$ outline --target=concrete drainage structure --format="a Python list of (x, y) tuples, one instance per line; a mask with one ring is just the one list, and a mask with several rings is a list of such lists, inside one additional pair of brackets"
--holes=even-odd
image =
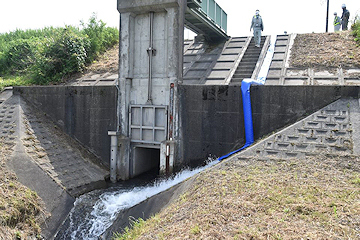
[[(203, 161), (211, 154), (218, 157), (230, 152), (244, 144), (243, 119), (239, 86), (244, 77), (256, 78), (260, 68), (269, 43), (269, 36), (264, 37), (262, 51), (254, 52), (250, 37), (229, 38), (225, 34), (222, 41), (215, 44), (203, 40), (183, 41), (183, 28), (190, 20), (192, 26), (198, 26), (197, 20), (187, 15), (190, 10), (189, 2), (197, 1), (164, 0), (132, 1), (118, 0), (121, 27), (120, 38), (120, 66), (119, 75), (106, 73), (101, 75), (84, 76), (71, 86), (15, 87), (14, 91), (41, 109), (65, 132), (89, 149), (99, 158), (102, 164), (112, 172), (112, 181), (129, 179), (155, 167), (160, 174), (170, 173), (175, 168), (185, 165), (195, 165)], [(253, 86), (251, 98), (253, 105), (255, 139), (290, 124), (341, 97), (358, 97), (359, 80), (351, 75), (360, 70), (354, 69), (345, 69), (337, 82), (329, 81), (332, 77), (327, 74), (314, 72), (314, 77), (294, 76), (295, 69), (289, 68), (286, 63), (289, 57), (292, 37), (285, 35), (277, 36), (274, 54), (265, 86)], [(326, 79), (319, 83), (318, 77)], [(221, 39), (213, 34), (212, 39)], [(315, 79), (319, 86), (307, 86), (315, 84)], [(195, 7), (199, 4), (190, 4)]]

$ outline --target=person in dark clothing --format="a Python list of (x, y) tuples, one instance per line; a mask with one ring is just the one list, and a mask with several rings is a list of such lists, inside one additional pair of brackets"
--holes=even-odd
[(250, 32), (252, 28), (253, 30), (253, 32), (255, 41), (255, 45), (256, 47), (260, 47), (261, 39), (261, 31), (263, 31), (264, 27), (262, 19), (259, 13), (259, 10), (256, 10), (255, 14), (252, 19), (250, 30)]
[(350, 15), (350, 12), (346, 9), (346, 5), (344, 4), (342, 4), (342, 6), (343, 12), (341, 17), (342, 23), (342, 30), (348, 30), (348, 23)]

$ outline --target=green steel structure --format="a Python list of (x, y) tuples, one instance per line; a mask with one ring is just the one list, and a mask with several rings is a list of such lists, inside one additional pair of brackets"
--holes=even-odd
[(196, 33), (204, 35), (207, 40), (214, 41), (225, 40), (229, 38), (227, 35), (227, 15), (225, 11), (213, 0), (187, 0), (187, 5), (188, 7), (185, 16), (185, 25), (190, 29)]

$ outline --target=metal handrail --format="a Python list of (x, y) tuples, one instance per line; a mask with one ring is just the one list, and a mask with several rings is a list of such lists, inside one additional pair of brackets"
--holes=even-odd
[(227, 15), (225, 11), (213, 0), (202, 0), (201, 3), (201, 11), (203, 12), (222, 29), (225, 31), (226, 34), (227, 30)]

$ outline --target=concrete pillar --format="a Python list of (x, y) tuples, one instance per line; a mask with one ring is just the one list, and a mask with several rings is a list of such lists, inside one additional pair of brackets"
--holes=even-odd
[(175, 152), (177, 145), (175, 141), (165, 141), (161, 143), (160, 154), (160, 167), (159, 171), (161, 175), (169, 174), (173, 172), (175, 158), (176, 152)]
[(118, 179), (123, 180), (128, 180), (130, 177), (130, 138), (123, 135), (119, 137), (118, 143), (120, 147), (120, 148), (117, 165), (117, 171)]
[(119, 132), (115, 131), (108, 131), (108, 135), (109, 135), (111, 139), (110, 154), (110, 179), (113, 183), (117, 181), (117, 167), (118, 157), (117, 157), (119, 152), (118, 139)]
[[(186, 5), (186, 0), (118, 0), (118, 10), (120, 14), (119, 73), (119, 93), (118, 116), (121, 135), (119, 142), (121, 146), (119, 175), (122, 180), (133, 176), (131, 165), (137, 160), (133, 158), (134, 141), (129, 124), (129, 110), (132, 105), (140, 105), (167, 106), (169, 113), (167, 134), (161, 139), (150, 141), (136, 142), (136, 147), (154, 147), (160, 149), (160, 159), (164, 159), (163, 142), (171, 141), (172, 160), (167, 162), (171, 165), (168, 169), (172, 170), (174, 166), (181, 157), (180, 145), (181, 141), (181, 129), (179, 125), (179, 98), (177, 88), (182, 81), (183, 57), (184, 21)], [(148, 54), (149, 49), (154, 49), (157, 54)], [(150, 29), (151, 18), (154, 27), (151, 35)], [(147, 100), (149, 91), (151, 94), (151, 102)], [(149, 64), (149, 55), (151, 55), (151, 70)], [(149, 79), (151, 79), (151, 87), (149, 87)], [(153, 36), (152, 41), (149, 40)]]

